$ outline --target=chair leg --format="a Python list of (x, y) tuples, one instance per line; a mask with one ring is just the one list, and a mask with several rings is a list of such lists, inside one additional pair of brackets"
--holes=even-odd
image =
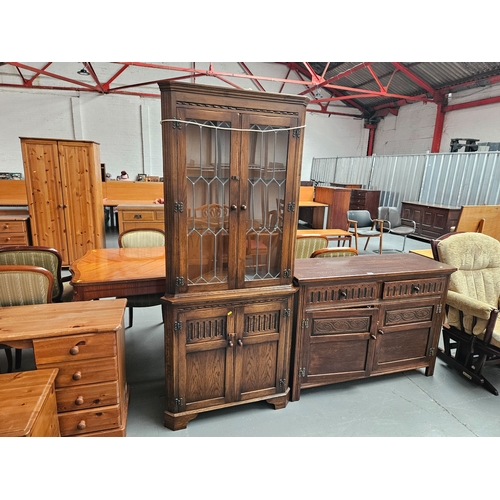
[(12, 349), (10, 348), (6, 348), (5, 351), (6, 356), (7, 360), (8, 367), (7, 368), (7, 373), (11, 373), (13, 370), (13, 364)]
[(404, 252), (405, 248), (405, 246), (407, 235), (404, 235), (404, 239), (403, 243), (402, 252)]
[(367, 237), (366, 243), (364, 249), (365, 250), (366, 250), (370, 239), (370, 237)]
[(129, 307), (129, 324), (128, 328), (132, 327), (133, 323), (133, 307)]
[(15, 369), (18, 370), (21, 368), (22, 354), (22, 349), (15, 349)]

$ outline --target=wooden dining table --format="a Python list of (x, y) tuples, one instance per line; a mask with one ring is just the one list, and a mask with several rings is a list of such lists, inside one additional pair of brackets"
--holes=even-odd
[(148, 247), (146, 248), (107, 248), (90, 250), (82, 257), (76, 260), (70, 265), (71, 281), (74, 290), (73, 301), (90, 300), (109, 297), (123, 297), (148, 294), (165, 293), (166, 286), (165, 247)]

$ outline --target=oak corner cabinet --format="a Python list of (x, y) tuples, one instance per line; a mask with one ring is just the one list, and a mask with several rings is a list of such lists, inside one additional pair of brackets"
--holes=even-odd
[(64, 266), (81, 257), (89, 250), (105, 247), (105, 232), (99, 144), (89, 141), (29, 138), (21, 137), (21, 142), (28, 206), (31, 222), (32, 239), (34, 245), (52, 247), (60, 252)]
[(433, 376), (450, 274), (456, 269), (423, 256), (409, 254), (364, 255), (353, 258), (317, 259), (301, 259), (296, 262), (295, 282), (299, 289), (297, 296), (295, 330), (292, 346), (293, 356), (291, 401), (299, 401), (301, 389), (415, 369), (424, 367), (426, 376)]
[(309, 101), (306, 97), (164, 81), (160, 82), (162, 119), (165, 231), (176, 244), (168, 247), (166, 254), (165, 335), (167, 409), (165, 413), (165, 425), (174, 430), (182, 428), (199, 412), (262, 399), (273, 399), (276, 407), (284, 407), (288, 399), (289, 327), (294, 289), (292, 284), (297, 223), (301, 164), (306, 106)]

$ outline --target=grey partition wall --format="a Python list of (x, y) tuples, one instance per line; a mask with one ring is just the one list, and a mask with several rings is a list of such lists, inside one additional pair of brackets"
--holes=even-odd
[(358, 157), (314, 158), (311, 171), (311, 180), (318, 185), (328, 185), (332, 183), (352, 183), (361, 184), (363, 188), (381, 190), (380, 206), (397, 206), (400, 210), (402, 201), (453, 206), (491, 204), (500, 204), (500, 152), (488, 152), (454, 153), (442, 153), (414, 155), (397, 155)]

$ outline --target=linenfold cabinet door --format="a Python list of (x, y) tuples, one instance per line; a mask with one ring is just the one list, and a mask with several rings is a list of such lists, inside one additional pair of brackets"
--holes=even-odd
[(63, 265), (68, 265), (73, 261), (81, 257), (89, 250), (105, 247), (104, 214), (100, 168), (99, 145), (93, 142), (50, 139), (41, 139), (21, 138), (28, 204), (30, 214), (33, 240), (33, 245), (52, 247), (59, 251), (63, 260)]

